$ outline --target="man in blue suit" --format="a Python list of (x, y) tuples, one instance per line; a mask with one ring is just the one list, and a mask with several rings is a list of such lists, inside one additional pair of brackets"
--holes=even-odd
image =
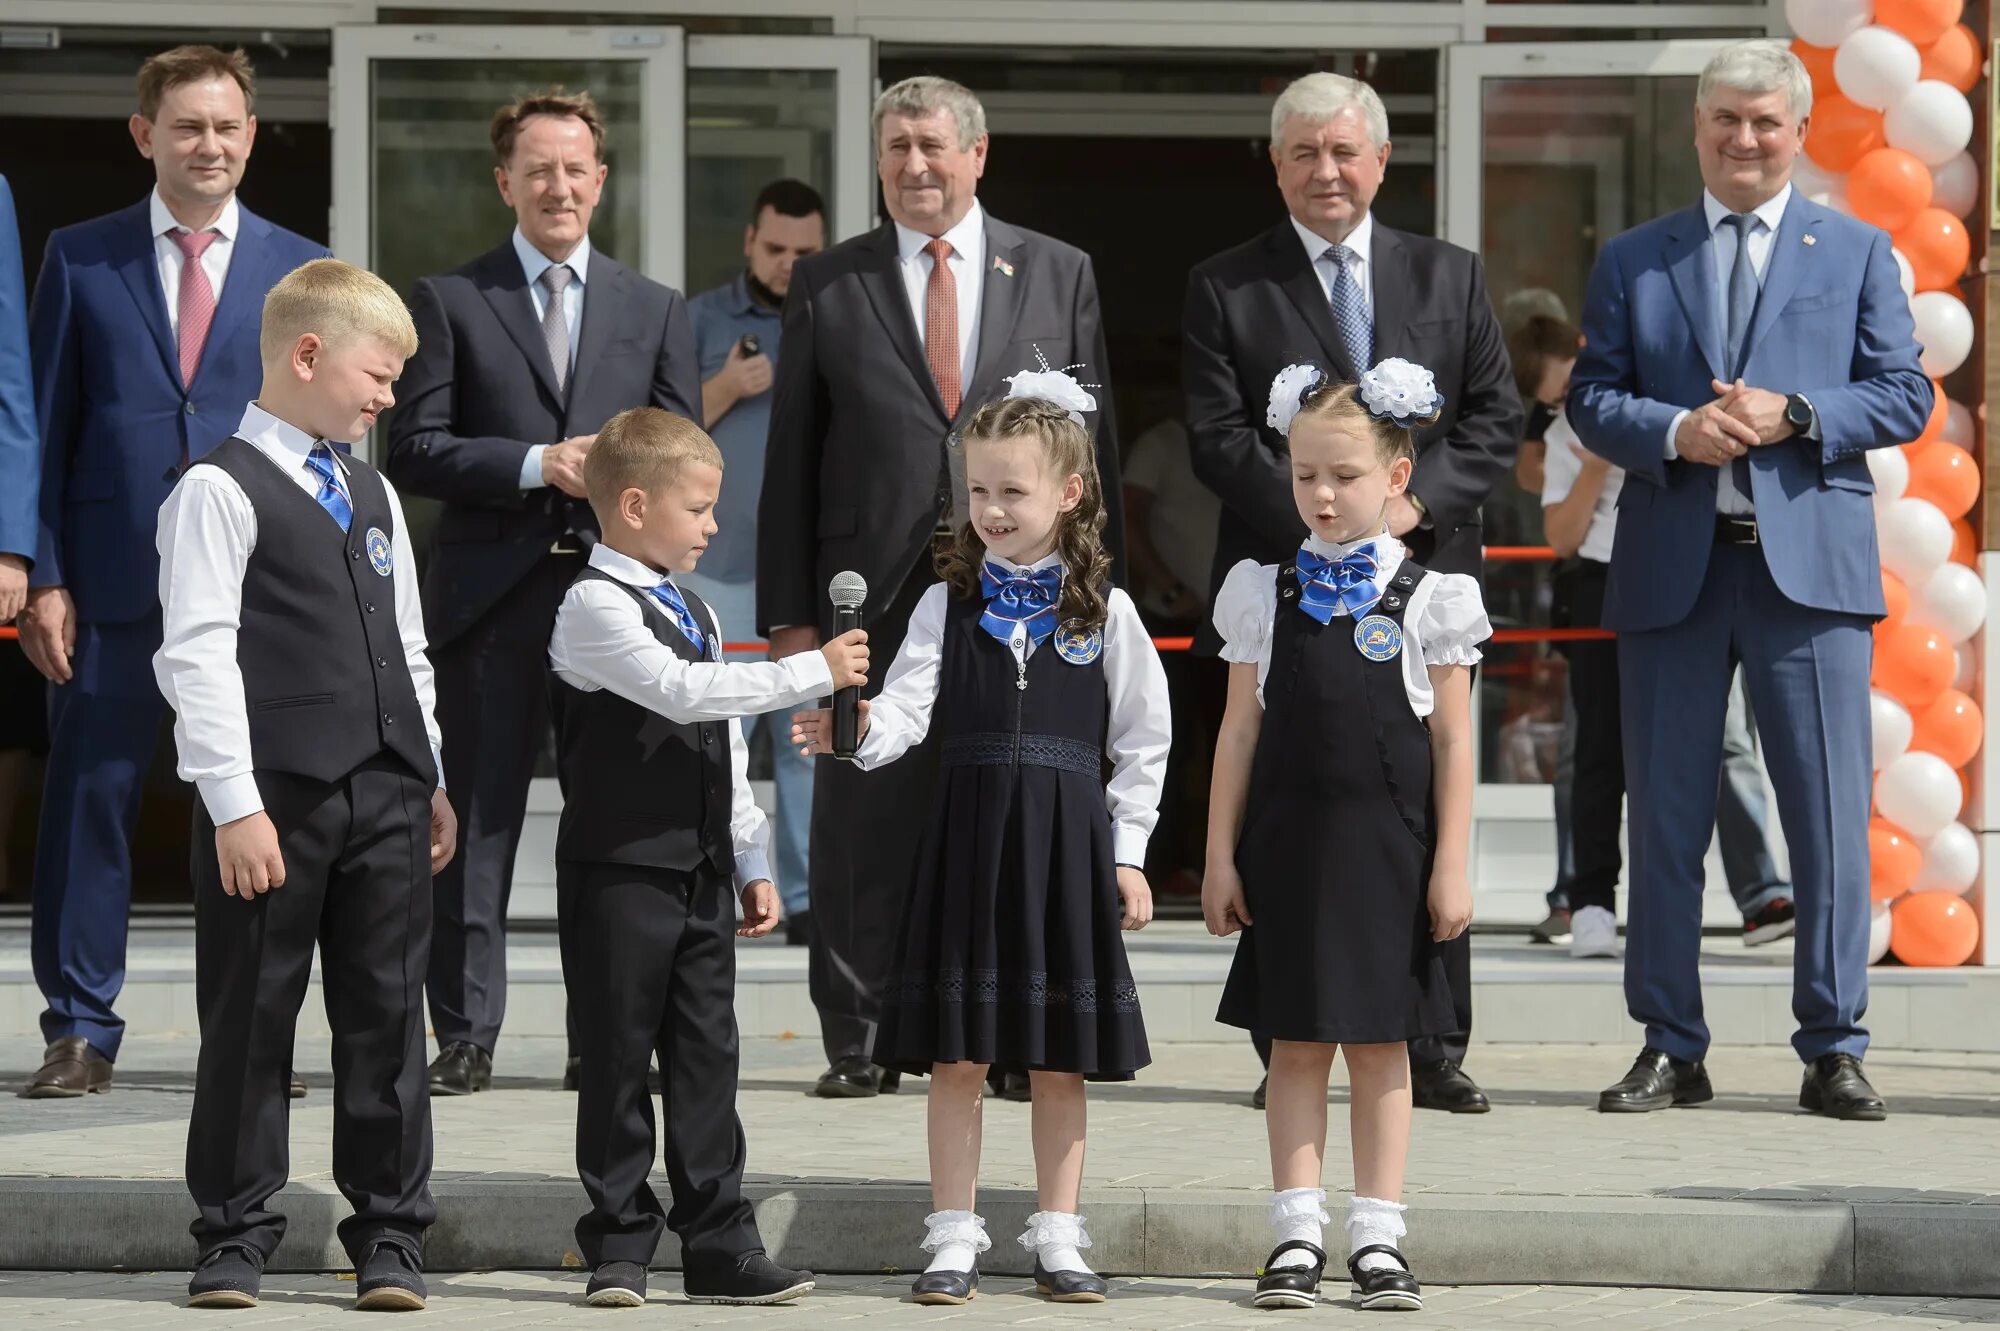
[(1603, 1112), (1639, 1112), (1711, 1099), (1698, 968), (1704, 856), (1714, 825), (1725, 711), (1733, 670), (1740, 661), (1761, 730), (1795, 876), (1794, 1047), (1806, 1064), (1801, 1107), (1847, 1119), (1881, 1119), (1887, 1110), (1863, 1074), (1867, 980), (1871, 623), (1884, 615), (1866, 450), (1916, 438), (1933, 404), (1887, 234), (1800, 197), (1789, 178), (1807, 130), (1812, 91), (1804, 67), (1779, 43), (1753, 40), (1725, 48), (1704, 71), (1697, 90), (1694, 137), (1706, 194), (1700, 203), (1616, 237), (1599, 256), (1585, 301), (1585, 346), (1573, 376), (1568, 415), (1586, 446), (1626, 469), (1602, 622), (1619, 634), (1632, 873), (1625, 985), (1629, 1013), (1646, 1027), (1646, 1046), (1626, 1077), (1599, 1097)]
[(19, 232), (11, 189), (5, 177), (0, 175), (0, 624), (13, 620), (22, 611), (37, 540), (35, 500), (40, 468), (40, 453), (34, 406), (25, 315), (26, 298)]
[(130, 886), (129, 842), (163, 710), (150, 662), (161, 641), (155, 517), (181, 468), (230, 436), (261, 383), (258, 341), (263, 297), (283, 275), (326, 249), (255, 216), (235, 198), (255, 138), (253, 71), (243, 52), (184, 45), (148, 59), (138, 74), (139, 111), (129, 122), (136, 147), (154, 166), (156, 188), (132, 207), (57, 231), (50, 237), (29, 318), (42, 442), (38, 529), (20, 640), (31, 661), (50, 681), (50, 754), (37, 842), (32, 941), (34, 971), (44, 998), (45, 1062), (22, 1093), (32, 1098), (61, 1098), (108, 1090), (124, 1023), (112, 1008), (123, 981)]

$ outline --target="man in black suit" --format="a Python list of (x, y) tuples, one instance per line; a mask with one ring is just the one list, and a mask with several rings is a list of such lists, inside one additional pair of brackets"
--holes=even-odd
[[(1517, 451), (1522, 412), (1478, 257), (1453, 245), (1383, 227), (1368, 214), (1391, 154), (1386, 112), (1372, 88), (1339, 75), (1315, 72), (1291, 84), (1273, 105), (1271, 157), (1289, 217), (1265, 233), (1203, 262), (1190, 273), (1183, 332), (1189, 442), (1194, 470), (1223, 500), (1212, 589), (1239, 560), (1280, 563), (1306, 534), (1295, 509), (1284, 437), (1264, 424), (1271, 381), (1286, 364), (1312, 361), (1348, 383), (1380, 360), (1398, 356), (1430, 368), (1445, 399), (1441, 420), (1417, 434), (1417, 463), (1407, 493), (1390, 502), (1388, 525), (1418, 563), (1437, 572), (1481, 575), (1480, 506)], [(1450, 1037), (1412, 1041), (1413, 1090), (1416, 1106), (1483, 1113), (1487, 1098), (1462, 1070), (1471, 1021), (1469, 946), (1464, 935), (1443, 946), (1460, 1029)], [(1216, 630), (1205, 622), (1196, 647), (1216, 650)]]
[(699, 421), (700, 388), (690, 321), (682, 295), (620, 265), (590, 246), (587, 227), (606, 180), (603, 124), (589, 95), (546, 92), (526, 96), (496, 112), (491, 131), (499, 192), (519, 221), (509, 241), (451, 273), (419, 280), (410, 299), (420, 341), (397, 386), (385, 471), (403, 491), (444, 501), (421, 590), (437, 677), (446, 783), (462, 813), (461, 854), (435, 881), (434, 939), (427, 987), (432, 1024), (442, 1048), (429, 1073), (432, 1094), (466, 1094), (486, 1089), (506, 998), (505, 917), (533, 762), (549, 726), (544, 660), (557, 606), (597, 535), (582, 480), (582, 464), (601, 424), (621, 410), (650, 404)]
[[(915, 604), (934, 577), (932, 539), (962, 505), (946, 440), (1019, 371), (1081, 363), (1084, 381), (1109, 379), (1092, 265), (1080, 250), (985, 214), (974, 197), (988, 149), (983, 108), (970, 90), (942, 78), (918, 77), (897, 84), (879, 97), (873, 115), (880, 181), (891, 222), (798, 263), (787, 298), (759, 518), (758, 619), (775, 657), (815, 647), (831, 624), (827, 585), (837, 571), (856, 570), (869, 584), (864, 618), (876, 659), (888, 662), (899, 647)], [(821, 769), (816, 779), (811, 856), (811, 989), (830, 1066), (816, 1088), (823, 1097), (869, 1096), (894, 1085), (869, 1060), (900, 909), (935, 779), (935, 748), (927, 744), (891, 767), (867, 774), (839, 763)], [(1100, 391), (1095, 442), (1110, 519), (1105, 538), (1116, 559), (1123, 552), (1117, 452), (1108, 391)]]

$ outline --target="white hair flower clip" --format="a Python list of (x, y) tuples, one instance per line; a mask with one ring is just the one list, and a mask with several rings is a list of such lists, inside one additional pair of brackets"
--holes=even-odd
[(1019, 372), (1003, 380), (1009, 385), (1008, 398), (1034, 397), (1044, 400), (1064, 409), (1079, 426), (1086, 425), (1082, 412), (1097, 410), (1097, 399), (1087, 389), (1102, 387), (1097, 384), (1085, 385), (1078, 382), (1068, 371), (1083, 368), (1081, 363), (1059, 369), (1052, 368), (1037, 346), (1034, 353), (1040, 365), (1040, 370)]
[(1412, 429), (1436, 421), (1444, 401), (1431, 371), (1406, 359), (1390, 358), (1379, 363), (1360, 377), (1359, 396), (1364, 406), (1377, 418), (1389, 420), (1401, 428)]
[(1298, 363), (1287, 366), (1275, 376), (1271, 388), (1265, 421), (1268, 427), (1288, 437), (1291, 423), (1303, 405), (1304, 396), (1326, 381), (1326, 374), (1319, 366), (1308, 363)]

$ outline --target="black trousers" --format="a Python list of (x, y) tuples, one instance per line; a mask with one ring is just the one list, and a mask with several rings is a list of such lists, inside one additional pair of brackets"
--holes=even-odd
[[(1615, 639), (1569, 641), (1559, 645), (1569, 667), (1569, 686), (1576, 727), (1571, 823), (1573, 874), (1565, 889), (1571, 911), (1592, 905), (1615, 911), (1615, 894), (1622, 870), (1620, 834), (1626, 788), (1621, 725), (1621, 691)], [(1557, 569), (1550, 622), (1560, 627), (1599, 627), (1608, 565), (1594, 560), (1574, 559)]]
[[(729, 882), (708, 869), (685, 873), (647, 867), (557, 862), (560, 937), (565, 981), (582, 1059), (577, 1112), (576, 1153), (579, 1175), (592, 1205), (574, 1231), (585, 1263), (652, 1261), (664, 1226), (679, 1236), (684, 1270), (724, 1266), (763, 1245), (741, 1187), (747, 1147), (736, 1109), (740, 1049), (734, 1009), (736, 913)], [(656, 1146), (655, 1118), (646, 1075), (655, 1053), (661, 1070), (665, 1123), (664, 1157), (674, 1205), (665, 1213), (648, 1180)]]
[[(922, 820), (931, 817), (939, 765), (939, 745), (934, 733), (894, 763), (870, 773), (843, 762), (822, 762), (815, 777), (810, 859), (810, 899), (814, 928), (809, 959), (809, 993), (821, 1020), (823, 1044), (828, 1060), (871, 1055), (883, 991), (894, 958), (899, 922), (910, 887)], [(918, 600), (934, 581), (927, 560), (907, 581), (884, 611), (865, 624), (874, 668), (864, 696), (875, 696), (904, 637)]]
[(465, 1041), (492, 1053), (504, 1019), (507, 983), (505, 923), (533, 765), (550, 727), (547, 696), (547, 651), (557, 608), (584, 561), (578, 554), (548, 555), (519, 586), (458, 637), (433, 649), (439, 725), (445, 737), (446, 783), (459, 818), (459, 853), (435, 880), (436, 931), (427, 984), (431, 1024), (440, 1045)]
[(318, 944), (334, 1071), (333, 1176), (355, 1212), (338, 1226), (341, 1242), (357, 1262), (377, 1239), (388, 1238), (417, 1248), (437, 1214), (428, 1187), (433, 1151), (423, 1015), (417, 997), (425, 969), (431, 928), (430, 785), (386, 754), (335, 783), (261, 772), (257, 781), (278, 835), (286, 872), (285, 884), (246, 900), (223, 892), (212, 821), (197, 799), (191, 858), (196, 911), (196, 982), (201, 1038), (187, 1148), (187, 1182), (199, 1214), (190, 1229), (204, 1254), (225, 1243), (246, 1243), (269, 1257), (283, 1237), (287, 1221), (270, 1204), (288, 1178), (289, 1089), (295, 1028)]

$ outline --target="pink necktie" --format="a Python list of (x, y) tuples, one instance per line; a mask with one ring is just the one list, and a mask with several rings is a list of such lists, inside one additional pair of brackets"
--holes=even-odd
[(179, 284), (177, 305), (179, 361), (183, 386), (191, 385), (197, 371), (216, 308), (216, 298), (208, 276), (201, 263), (202, 254), (220, 235), (211, 229), (196, 233), (178, 228), (169, 234), (185, 256)]

